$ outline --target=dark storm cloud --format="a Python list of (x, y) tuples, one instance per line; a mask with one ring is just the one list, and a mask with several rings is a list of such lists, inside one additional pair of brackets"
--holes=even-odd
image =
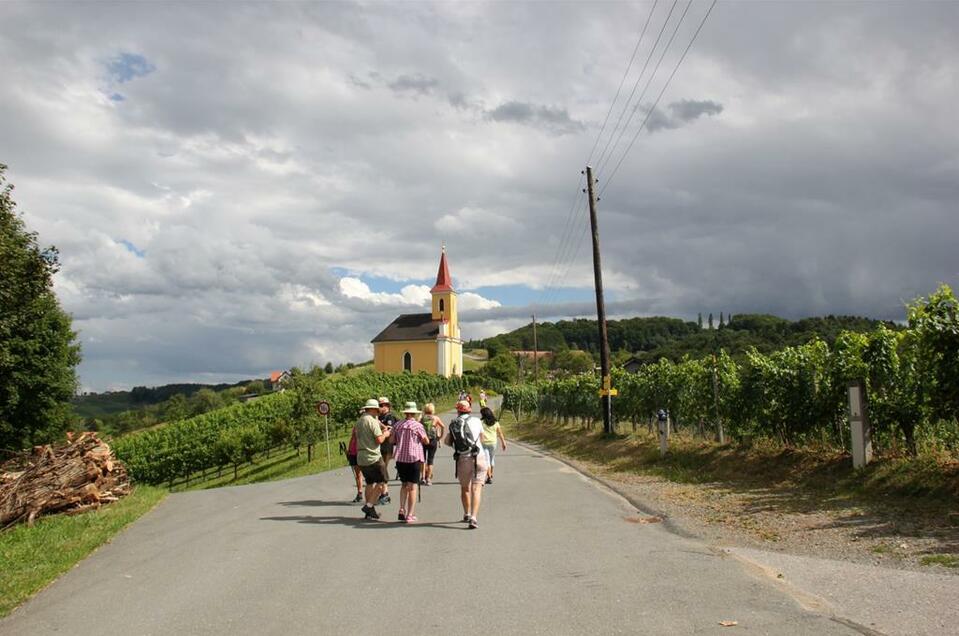
[(584, 127), (583, 123), (572, 119), (565, 108), (552, 107), (516, 101), (508, 101), (487, 112), (486, 115), (490, 120), (498, 122), (511, 122), (534, 127), (540, 127), (559, 134), (566, 134), (582, 131)]
[(389, 83), (388, 87), (395, 92), (400, 93), (414, 93), (422, 95), (429, 95), (439, 84), (439, 80), (419, 74), (412, 75), (401, 75)]
[[(431, 279), (443, 241), (460, 288), (530, 285), (530, 306), (463, 310), (466, 338), (524, 324), (532, 310), (545, 317), (592, 315), (592, 302), (543, 305), (552, 295), (545, 283), (589, 289), (592, 277), (580, 172), (599, 132), (648, 6), (514, 3), (366, 4), (214, 4), (52, 4), (0, 2), (0, 54), (6, 74), (0, 89), (0, 151), (29, 226), (62, 251), (56, 288), (84, 343), (82, 382), (93, 388), (196, 379), (242, 379), (283, 367), (370, 358), (370, 340), (395, 314), (414, 310), (421, 288), (388, 295), (331, 273), (333, 269), (403, 281)], [(620, 164), (625, 141), (606, 157), (603, 148), (611, 133), (632, 139), (643, 107), (625, 131), (613, 129), (619, 101), (592, 158), (603, 193), (598, 209), (610, 315), (770, 312), (792, 317), (832, 312), (900, 318), (903, 303), (941, 282), (958, 283), (959, 136), (952, 107), (959, 99), (959, 5), (952, 3), (751, 3), (719, 2), (649, 123)], [(678, 50), (672, 51), (652, 86), (657, 90)]]

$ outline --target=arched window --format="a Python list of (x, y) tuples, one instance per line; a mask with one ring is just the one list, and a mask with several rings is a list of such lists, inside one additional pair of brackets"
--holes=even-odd
[(440, 297), (439, 302), (439, 309), (440, 313), (443, 313), (445, 309), (444, 303), (444, 299)]
[(412, 358), (410, 352), (405, 352), (403, 358), (403, 367), (405, 371), (412, 372)]

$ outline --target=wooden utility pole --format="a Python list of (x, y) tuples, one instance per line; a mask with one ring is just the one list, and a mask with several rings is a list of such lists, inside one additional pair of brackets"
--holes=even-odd
[(598, 226), (592, 167), (586, 166), (586, 173), (593, 255), (594, 277), (600, 345), (600, 353), (602, 381), (600, 395), (603, 418), (604, 434), (611, 435), (614, 431), (611, 400), (614, 393), (611, 385), (610, 368), (610, 356), (608, 340), (601, 267)]
[(534, 355), (534, 382), (538, 382), (538, 348), (536, 326), (535, 314), (532, 314), (533, 345)]

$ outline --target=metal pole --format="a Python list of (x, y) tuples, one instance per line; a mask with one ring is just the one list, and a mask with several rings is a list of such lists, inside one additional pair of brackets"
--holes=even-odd
[(331, 453), (330, 449), (329, 426), (329, 417), (327, 414), (325, 417), (325, 426), (326, 440), (327, 456), (328, 460), (327, 465), (328, 470), (331, 466)]
[(592, 168), (587, 165), (586, 170), (589, 209), (592, 241), (594, 277), (600, 345), (601, 373), (602, 377), (601, 400), (604, 433), (608, 435), (613, 433), (613, 422), (611, 398), (610, 357), (605, 310), (599, 242), (599, 236)]
[(534, 382), (538, 382), (538, 348), (536, 326), (535, 313), (531, 316), (532, 318), (533, 339), (534, 359)]

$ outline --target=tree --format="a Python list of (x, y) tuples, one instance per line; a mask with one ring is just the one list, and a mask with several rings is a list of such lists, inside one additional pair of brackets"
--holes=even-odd
[(723, 328), (725, 325), (724, 316), (724, 312), (721, 312), (719, 322), (719, 328)]
[(699, 329), (703, 329), (703, 319), (701, 311), (698, 315), (697, 322)]
[(334, 367), (332, 363), (333, 362), (328, 361), (325, 366), (324, 370), (327, 375), (335, 373), (334, 372)]
[(490, 377), (508, 382), (513, 382), (516, 377), (518, 369), (518, 364), (516, 358), (511, 354), (507, 352), (503, 352), (490, 359), (483, 371)]
[(261, 380), (253, 380), (246, 385), (246, 392), (249, 394), (253, 394), (258, 395), (266, 392), (265, 383)]
[(714, 325), (713, 320), (713, 314), (710, 312), (708, 316), (708, 327), (711, 331), (712, 330)]
[(211, 389), (207, 388), (202, 388), (190, 399), (191, 407), (191, 415), (197, 415), (218, 409), (224, 406), (224, 402), (220, 395)]
[(594, 361), (591, 355), (582, 351), (567, 350), (559, 353), (554, 357), (553, 363), (553, 367), (558, 370), (570, 374), (577, 374), (591, 371), (594, 366)]
[(55, 247), (40, 248), (36, 233), (28, 232), (22, 219), (16, 212), (11, 187), (4, 178), (5, 165), (0, 164), (0, 292), (0, 448), (17, 450), (30, 445), (53, 441), (65, 431), (71, 411), (68, 402), (77, 390), (76, 367), (80, 360), (80, 347), (71, 328), (71, 317), (62, 310), (54, 293), (52, 277), (59, 270), (59, 256)]

